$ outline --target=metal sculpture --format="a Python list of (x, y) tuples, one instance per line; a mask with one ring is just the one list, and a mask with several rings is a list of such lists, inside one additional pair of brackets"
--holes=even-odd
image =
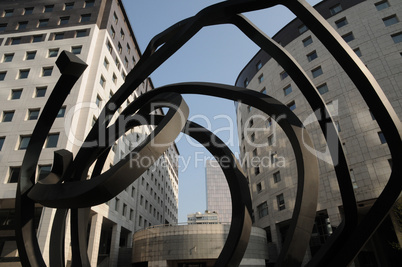
[[(198, 125), (187, 121), (188, 108), (181, 95), (186, 93), (210, 95), (238, 101), (257, 108), (271, 116), (285, 114), (287, 119), (278, 122), (288, 137), (296, 157), (298, 177), (297, 196), (291, 224), (284, 244), (277, 262), (277, 266), (300, 266), (308, 246), (316, 212), (318, 188), (318, 166), (316, 156), (310, 153), (303, 144), (313, 145), (303, 124), (286, 106), (269, 96), (249, 90), (226, 85), (203, 83), (188, 83), (169, 85), (147, 92), (133, 102), (120, 114), (125, 124), (109, 125), (111, 117), (140, 83), (200, 30), (206, 26), (229, 23), (234, 25), (281, 64), (298, 86), (313, 109), (327, 112), (327, 108), (316, 88), (295, 60), (283, 49), (243, 17), (241, 13), (270, 7), (280, 4), (287, 7), (296, 14), (323, 43), (353, 81), (376, 118), (386, 139), (394, 162), (402, 160), (401, 124), (385, 95), (369, 71), (345, 42), (317, 12), (303, 0), (232, 0), (213, 5), (204, 9), (197, 14), (174, 25), (152, 39), (141, 59), (127, 77), (125, 82), (104, 107), (98, 120), (86, 137), (85, 143), (96, 142), (99, 138), (98, 129), (106, 129), (108, 144), (112, 144), (130, 128), (140, 126), (136, 117), (148, 118), (157, 128), (131, 152), (157, 159), (182, 131), (206, 145), (212, 136), (219, 145), (206, 147), (218, 159), (224, 156), (230, 158), (230, 167), (221, 165), (229, 185), (232, 201), (232, 223), (227, 241), (217, 261), (215, 266), (238, 266), (244, 254), (251, 227), (251, 201), (246, 179), (228, 148), (212, 134)], [(17, 228), (16, 233), (21, 262), (25, 266), (46, 266), (40, 252), (33, 225), (35, 203), (58, 209), (54, 220), (51, 238), (50, 266), (64, 266), (64, 240), (67, 211), (71, 210), (72, 266), (90, 266), (86, 250), (86, 223), (89, 207), (102, 203), (112, 198), (129, 185), (147, 169), (143, 168), (129, 168), (128, 160), (124, 159), (104, 173), (100, 174), (111, 145), (102, 146), (82, 147), (74, 158), (70, 151), (63, 150), (56, 152), (51, 173), (44, 179), (35, 183), (35, 170), (42, 146), (58, 111), (69, 91), (85, 69), (86, 65), (70, 53), (63, 52), (56, 62), (62, 74), (51, 95), (32, 135), (22, 166), (18, 184), (16, 200)], [(356, 203), (346, 158), (342, 150), (341, 140), (338, 135), (338, 144), (329, 144), (331, 156), (339, 161), (335, 169), (345, 211), (345, 219), (328, 241), (307, 265), (312, 266), (345, 266), (351, 262), (385, 217), (402, 190), (401, 165), (393, 164), (391, 177), (383, 192), (364, 219), (358, 225)], [(159, 107), (169, 107), (166, 116), (151, 115), (151, 103)], [(332, 118), (332, 126), (327, 129), (320, 124), (325, 137), (327, 130), (337, 134)], [(90, 180), (85, 179), (89, 168), (95, 162), (95, 167)], [(334, 154), (339, 149), (339, 155)]]

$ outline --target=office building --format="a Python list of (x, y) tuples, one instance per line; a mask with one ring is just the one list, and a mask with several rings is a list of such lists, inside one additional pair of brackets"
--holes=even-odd
[[(54, 62), (63, 50), (72, 52), (89, 65), (68, 96), (48, 136), (40, 158), (37, 173), (38, 180), (50, 171), (55, 150), (66, 149), (76, 154), (82, 142), (105, 104), (124, 82), (125, 78), (142, 56), (121, 0), (44, 0), (40, 1), (26, 0), (22, 1), (3, 0), (0, 6), (0, 137), (0, 178), (2, 182), (0, 189), (0, 265), (7, 266), (18, 259), (13, 228), (15, 193), (19, 170), (30, 136), (45, 103), (60, 75)], [(92, 208), (89, 223), (89, 234), (88, 253), (92, 267), (103, 263), (109, 266), (122, 265), (124, 250), (131, 247), (132, 235), (135, 231), (152, 225), (177, 222), (178, 212), (178, 173), (177, 148), (173, 144), (155, 164), (129, 187), (107, 203)], [(144, 126), (131, 130), (115, 144), (106, 162), (107, 167), (114, 164), (145, 137), (154, 128)], [(55, 210), (37, 206), (37, 235), (44, 259), (48, 264), (49, 242), (51, 226)], [(143, 93), (153, 89), (152, 80), (146, 79), (122, 105), (122, 109)], [(71, 258), (71, 251), (67, 248), (66, 261)], [(128, 249), (128, 262), (132, 249)], [(65, 243), (70, 244), (68, 235)]]
[(207, 210), (215, 212), (219, 215), (219, 221), (222, 223), (230, 223), (231, 221), (232, 209), (230, 193), (229, 187), (223, 172), (220, 166), (216, 160), (206, 160), (206, 192)]
[[(328, 107), (335, 121), (349, 165), (359, 214), (363, 216), (382, 191), (390, 176), (392, 161), (385, 139), (374, 117), (350, 79), (314, 34), (298, 19), (294, 19), (277, 33), (273, 39), (284, 47), (297, 61), (315, 85)], [(270, 260), (275, 260), (285, 238), (295, 203), (297, 180), (295, 157), (285, 134), (275, 122), (276, 118), (272, 118), (253, 108), (243, 104), (237, 104), (237, 110), (241, 156), (252, 194), (254, 217), (254, 225), (266, 229), (268, 241), (276, 246), (276, 250), (270, 251)], [(402, 13), (402, 2), (397, 0), (380, 1), (376, 0), (324, 0), (314, 7), (350, 46), (372, 73), (377, 80), (399, 117), (402, 118), (402, 100), (401, 96), (402, 72), (402, 25), (400, 21)], [(322, 156), (326, 149), (324, 137), (317, 123), (312, 120), (314, 113), (293, 81), (278, 63), (263, 51), (259, 51), (242, 70), (235, 85), (270, 95), (286, 105), (304, 122), (318, 152)], [(319, 165), (320, 184), (316, 219), (308, 251), (305, 257), (306, 261), (311, 258), (339, 225), (343, 216), (342, 203), (333, 165), (320, 156)], [(389, 229), (400, 229), (392, 213), (377, 231), (355, 260), (356, 266), (395, 266), (402, 264), (400, 255), (391, 245), (400, 246), (402, 240), (396, 237), (395, 232), (389, 233)], [(253, 164), (252, 158), (262, 159), (259, 163)]]
[(221, 223), (220, 220), (219, 214), (206, 210), (205, 213), (197, 212), (192, 214), (188, 214), (187, 217), (187, 224), (216, 224)]

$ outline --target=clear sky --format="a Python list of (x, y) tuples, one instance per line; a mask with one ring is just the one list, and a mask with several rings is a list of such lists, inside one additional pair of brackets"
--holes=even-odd
[[(213, 82), (234, 85), (239, 73), (257, 52), (259, 48), (255, 45), (236, 28), (231, 25), (222, 25), (204, 28), (150, 76), (155, 87), (181, 82), (194, 82), (198, 81)], [(177, 22), (181, 20), (194, 15), (203, 8), (222, 1), (212, 0), (123, 0), (124, 5), (142, 53), (151, 39), (156, 35)], [(206, 208), (205, 175), (204, 159), (212, 157), (204, 148), (196, 147), (196, 142), (184, 136), (180, 136), (176, 142), (180, 153), (179, 164), (179, 222), (186, 222), (187, 214), (199, 211), (203, 212)], [(232, 149), (233, 153), (238, 153), (237, 127), (235, 117), (234, 102), (226, 100), (196, 95), (185, 95), (185, 99), (190, 108), (190, 119), (213, 131)], [(272, 37), (275, 33), (293, 19), (294, 15), (281, 5), (273, 8), (244, 14), (255, 24), (267, 34)], [(321, 0), (307, 0), (312, 6)]]

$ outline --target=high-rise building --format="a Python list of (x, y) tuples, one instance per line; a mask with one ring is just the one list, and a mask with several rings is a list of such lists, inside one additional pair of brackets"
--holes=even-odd
[[(348, 162), (359, 214), (364, 216), (382, 191), (390, 176), (392, 161), (385, 139), (373, 115), (350, 79), (315, 35), (298, 19), (294, 19), (272, 38), (291, 54), (305, 71), (318, 90), (334, 118)], [(237, 108), (241, 158), (248, 178), (253, 200), (254, 225), (266, 229), (268, 240), (280, 251), (289, 225), (295, 204), (297, 184), (297, 175), (295, 158), (289, 140), (274, 120), (283, 118), (272, 118), (256, 109), (240, 103)], [(324, 0), (314, 7), (318, 11), (350, 46), (372, 73), (377, 80), (399, 117), (402, 118), (402, 101), (401, 94), (402, 74), (402, 24), (400, 20), (402, 12), (402, 2), (398, 0)], [(294, 82), (277, 62), (261, 50), (251, 59), (238, 76), (236, 85), (270, 95), (286, 105), (304, 122), (319, 155), (319, 197), (316, 218), (308, 252), (305, 259), (311, 258), (339, 225), (343, 217), (343, 206), (333, 166), (325, 155), (326, 147), (324, 138), (317, 122), (313, 120), (314, 112)], [(399, 247), (401, 243), (390, 229), (400, 229), (392, 212), (355, 260), (358, 266), (396, 266), (401, 264), (401, 258), (391, 244)], [(270, 260), (274, 262), (277, 254), (274, 249), (270, 253)]]
[(205, 213), (197, 212), (192, 214), (188, 214), (187, 217), (187, 224), (216, 224), (220, 223), (220, 220), (218, 215), (216, 212), (212, 212), (207, 210)]
[(206, 160), (206, 192), (207, 210), (212, 212), (216, 212), (219, 217), (219, 221), (222, 223), (230, 223), (231, 221), (232, 209), (230, 192), (229, 187), (224, 174), (219, 164), (216, 160)]
[[(0, 264), (10, 265), (12, 261), (18, 261), (18, 256), (13, 229), (15, 194), (19, 170), (31, 134), (42, 109), (60, 74), (54, 62), (63, 50), (72, 52), (89, 65), (68, 96), (51, 130), (41, 154), (37, 171), (38, 179), (46, 175), (51, 169), (54, 150), (66, 149), (76, 154), (82, 142), (106, 103), (124, 82), (126, 76), (142, 56), (121, 0), (83, 0), (69, 1), (45, 0), (41, 1), (25, 0), (3, 0), (0, 6), (0, 126), (0, 178), (2, 182), (0, 189)], [(173, 144), (155, 164), (129, 187), (107, 203), (92, 207), (89, 223), (89, 236), (88, 253), (92, 267), (108, 261), (110, 266), (116, 266), (122, 259), (118, 254), (126, 247), (131, 247), (133, 232), (152, 225), (178, 222), (178, 171), (177, 148)], [(133, 129), (117, 142), (110, 153), (105, 166), (109, 167), (114, 164), (154, 129), (146, 126)], [(39, 243), (46, 262), (48, 262), (50, 231), (55, 210), (38, 206), (37, 211), (38, 218), (36, 226)], [(122, 109), (143, 93), (153, 89), (152, 81), (147, 78), (122, 105)], [(67, 252), (66, 260), (69, 260), (71, 252)], [(70, 239), (67, 235), (66, 239), (67, 245)]]

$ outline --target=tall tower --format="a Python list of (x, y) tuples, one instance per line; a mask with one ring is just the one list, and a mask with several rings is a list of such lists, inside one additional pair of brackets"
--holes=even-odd
[[(89, 65), (68, 96), (53, 126), (42, 151), (37, 172), (39, 179), (51, 170), (54, 150), (66, 149), (76, 154), (82, 142), (106, 103), (124, 82), (127, 75), (142, 56), (121, 0), (81, 0), (73, 1), (51, 0), (36, 1), (30, 0), (3, 0), (0, 7), (0, 175), (1, 183), (0, 189), (0, 249), (1, 265), (18, 260), (13, 229), (14, 208), (16, 184), (21, 163), (34, 126), (49, 95), (60, 75), (54, 61), (63, 49), (74, 53)], [(89, 245), (88, 253), (92, 267), (107, 261), (110, 266), (115, 266), (124, 259), (118, 255), (131, 246), (133, 232), (152, 225), (177, 222), (178, 212), (178, 175), (177, 148), (173, 144), (155, 164), (129, 187), (107, 203), (92, 208), (89, 223)], [(133, 129), (117, 142), (110, 153), (106, 163), (107, 168), (115, 163), (154, 129), (146, 126)], [(39, 244), (46, 262), (48, 261), (48, 248), (51, 226), (55, 210), (38, 206), (37, 211), (38, 219), (36, 225)], [(122, 109), (143, 93), (153, 89), (152, 81), (148, 78), (134, 92), (122, 107)], [(71, 253), (67, 252), (67, 262)], [(69, 243), (68, 235), (65, 242)]]
[(216, 160), (206, 160), (206, 189), (207, 211), (214, 212), (218, 213), (219, 222), (224, 223), (230, 223), (231, 221), (232, 210), (230, 193), (227, 181), (223, 172), (220, 166)]

